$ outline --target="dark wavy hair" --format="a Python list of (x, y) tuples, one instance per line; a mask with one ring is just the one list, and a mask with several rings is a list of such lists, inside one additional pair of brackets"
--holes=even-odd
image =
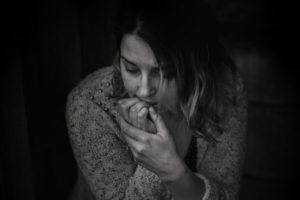
[[(220, 116), (218, 111), (222, 105), (224, 97), (224, 88), (226, 84), (226, 75), (228, 72), (235, 73), (232, 61), (229, 57), (218, 39), (217, 31), (217, 24), (213, 16), (213, 13), (209, 6), (203, 1), (184, 3), (161, 1), (146, 1), (124, 0), (119, 8), (119, 11), (114, 21), (115, 25), (114, 30), (118, 47), (119, 47), (124, 34), (135, 34), (147, 42), (153, 51), (159, 65), (163, 65), (167, 68), (162, 72), (164, 77), (168, 80), (175, 79), (177, 83), (179, 96), (180, 108), (195, 136), (203, 138), (216, 143), (216, 139), (207, 129), (208, 124), (213, 125), (221, 134), (223, 129), (219, 126)], [(119, 60), (118, 55), (115, 60), (115, 65), (118, 65)]]

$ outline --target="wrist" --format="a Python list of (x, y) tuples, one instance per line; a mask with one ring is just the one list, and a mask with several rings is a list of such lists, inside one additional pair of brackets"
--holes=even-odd
[(173, 164), (172, 164), (170, 168), (169, 173), (165, 173), (165, 174), (160, 176), (160, 179), (166, 184), (171, 184), (179, 180), (188, 172), (188, 168), (184, 162), (180, 158)]

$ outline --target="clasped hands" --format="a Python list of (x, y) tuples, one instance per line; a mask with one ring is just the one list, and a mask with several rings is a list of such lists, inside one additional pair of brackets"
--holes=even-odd
[[(127, 98), (119, 100), (117, 105), (119, 114), (121, 115), (119, 123), (121, 129), (125, 139), (131, 151), (135, 161), (140, 165), (155, 173), (164, 181), (174, 181), (185, 169), (182, 159), (178, 156), (173, 138), (166, 126), (161, 115), (151, 106), (145, 102), (142, 101), (137, 98)], [(150, 118), (147, 117), (149, 114)]]

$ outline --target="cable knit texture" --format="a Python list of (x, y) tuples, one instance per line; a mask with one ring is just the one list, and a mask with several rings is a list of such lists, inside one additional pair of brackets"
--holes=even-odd
[[(115, 108), (117, 99), (113, 98), (113, 67), (106, 67), (98, 70), (88, 76), (78, 84), (78, 86), (71, 91), (68, 97), (66, 111), (66, 120), (70, 139), (76, 161), (78, 165), (78, 180), (73, 192), (71, 199), (87, 199), (108, 200), (115, 199), (138, 200), (165, 200), (172, 199), (172, 195), (160, 180), (157, 175), (139, 165), (134, 162), (130, 151), (126, 150), (126, 144), (117, 123), (119, 116)], [(231, 86), (226, 89), (226, 105), (222, 117), (222, 127), (224, 127), (224, 132), (216, 138), (219, 142), (215, 144), (208, 142), (203, 138), (197, 138), (196, 144), (197, 150), (196, 170), (196, 175), (204, 180), (206, 187), (206, 191), (203, 199), (210, 200), (218, 200), (222, 199), (231, 200), (237, 199), (245, 151), (247, 104), (245, 91), (240, 76), (237, 75), (232, 81)], [(213, 128), (208, 127), (208, 131), (214, 132)]]

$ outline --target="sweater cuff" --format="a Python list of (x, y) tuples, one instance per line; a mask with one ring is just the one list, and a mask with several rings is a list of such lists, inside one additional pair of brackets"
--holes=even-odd
[(205, 187), (205, 192), (203, 197), (202, 200), (208, 200), (208, 198), (210, 194), (211, 190), (211, 186), (208, 179), (202, 175), (198, 173), (195, 173), (196, 176), (204, 181)]
[[(208, 179), (202, 175), (198, 173), (194, 173), (197, 177), (203, 180), (205, 185), (205, 192), (203, 197), (202, 200), (208, 200), (211, 190), (211, 186)], [(171, 200), (175, 200), (172, 196)]]

